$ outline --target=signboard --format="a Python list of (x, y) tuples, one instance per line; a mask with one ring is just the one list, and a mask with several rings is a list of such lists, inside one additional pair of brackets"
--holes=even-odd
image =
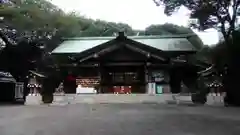
[(163, 81), (168, 82), (169, 80), (169, 74), (168, 76), (167, 72), (163, 71), (159, 70), (161, 71), (156, 71), (152, 72), (151, 77), (151, 81), (154, 82), (162, 82)]
[(93, 94), (97, 93), (95, 89), (93, 88), (81, 87), (81, 85), (78, 85), (77, 89), (76, 87), (76, 93), (79, 94)]
[(162, 94), (163, 92), (163, 86), (159, 85), (156, 85), (156, 93), (158, 94)]
[(77, 85), (81, 85), (81, 87), (94, 87), (100, 84), (100, 78), (98, 77), (94, 77), (80, 78), (80, 77), (76, 79), (76, 83)]
[(160, 82), (164, 80), (164, 72), (162, 71), (154, 71), (156, 72), (152, 72), (152, 80), (155, 82)]
[(24, 83), (22, 82), (17, 82), (15, 88), (15, 99), (23, 99), (24, 97)]
[(156, 83), (148, 83), (148, 94), (155, 94), (156, 92), (155, 91), (156, 87)]

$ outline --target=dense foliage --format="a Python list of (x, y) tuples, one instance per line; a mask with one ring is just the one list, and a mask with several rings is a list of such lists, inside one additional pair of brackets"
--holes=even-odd
[(47, 49), (50, 50), (56, 47), (62, 37), (85, 36), (112, 36), (116, 32), (120, 30), (124, 30), (128, 35), (134, 35), (132, 28), (127, 24), (107, 22), (99, 20), (93, 20), (80, 16), (79, 16), (74, 13), (65, 13), (60, 9), (54, 5), (47, 1), (43, 0), (10, 0), (12, 1), (1, 5), (0, 7), (1, 27), (3, 32), (14, 42), (18, 42), (23, 39), (32, 40), (36, 40), (41, 41), (47, 44)]
[(220, 28), (220, 29), (223, 34), (225, 39), (229, 38), (230, 35), (231, 37), (232, 32), (235, 28), (236, 20), (237, 18), (240, 1), (238, 0), (152, 0), (158, 5), (164, 5), (165, 9), (165, 14), (170, 15), (174, 12), (178, 10), (181, 6), (184, 6), (188, 8), (191, 12), (191, 18), (197, 18), (199, 23), (197, 24), (193, 24), (194, 26), (200, 28), (198, 29), (204, 30), (210, 28)]
[(240, 93), (238, 90), (239, 86), (239, 82), (237, 78), (239, 77), (240, 73), (239, 69), (240, 67), (239, 61), (240, 55), (240, 50), (239, 41), (240, 33), (236, 29), (239, 24), (237, 19), (238, 19), (239, 12), (240, 0), (180, 0), (153, 0), (158, 6), (162, 4), (165, 8), (165, 14), (170, 15), (176, 11), (182, 6), (187, 7), (191, 12), (191, 17), (197, 19), (198, 23), (191, 24), (194, 27), (198, 27), (201, 31), (209, 28), (215, 28), (219, 30), (222, 34), (224, 40), (217, 46), (212, 49), (210, 54), (213, 61), (219, 72), (224, 71), (223, 77), (223, 81), (224, 89), (227, 93), (225, 103), (233, 105), (240, 105), (240, 101), (239, 99)]
[(151, 25), (145, 29), (145, 35), (166, 35), (181, 34), (189, 34), (194, 32), (189, 28), (183, 27), (184, 26), (179, 26), (172, 24), (167, 23), (163, 25)]

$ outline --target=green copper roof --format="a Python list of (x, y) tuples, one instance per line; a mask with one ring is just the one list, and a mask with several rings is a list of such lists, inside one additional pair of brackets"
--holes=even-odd
[(159, 49), (165, 51), (190, 51), (195, 50), (195, 49), (191, 43), (185, 38), (162, 38), (158, 39), (136, 39), (135, 41), (148, 45), (157, 49)]
[(67, 40), (60, 44), (57, 48), (52, 51), (52, 53), (78, 53), (82, 52), (86, 50), (94, 47), (104, 43), (110, 40)]
[[(164, 51), (192, 51), (197, 49), (191, 44), (186, 36), (139, 36), (131, 37), (131, 36), (126, 38), (131, 39), (135, 41)], [(116, 38), (117, 37), (85, 37), (81, 38), (71, 38), (67, 39), (62, 43), (55, 49), (51, 52), (54, 53), (79, 53), (91, 48), (92, 48)]]

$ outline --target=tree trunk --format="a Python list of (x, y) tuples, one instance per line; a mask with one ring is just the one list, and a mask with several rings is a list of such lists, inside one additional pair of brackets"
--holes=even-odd
[(47, 78), (44, 78), (43, 83), (43, 88), (42, 95), (43, 99), (42, 99), (44, 103), (51, 103), (53, 100), (53, 93), (55, 92), (55, 88), (57, 88), (60, 83), (60, 79), (59, 79), (54, 71), (51, 71), (53, 72), (48, 74)]
[(201, 75), (200, 77), (197, 73), (198, 70), (197, 67), (191, 66), (193, 67), (189, 66), (191, 67), (185, 69), (184, 71), (183, 82), (190, 90), (192, 98), (192, 102), (198, 104), (205, 104), (207, 99), (206, 98), (207, 95), (209, 91), (208, 90), (204, 83), (204, 81)]
[(240, 43), (240, 34), (239, 32), (235, 32), (235, 34), (233, 34), (233, 44), (229, 43), (226, 51), (227, 51), (227, 63), (226, 61), (227, 70), (225, 74), (224, 75), (223, 82), (223, 86), (226, 93), (226, 96), (224, 100), (226, 105), (236, 106), (240, 106), (240, 78), (239, 80), (240, 74), (240, 47), (238, 43)]
[(239, 54), (232, 54), (229, 61), (227, 73), (224, 77), (223, 83), (224, 89), (226, 92), (225, 102), (227, 105), (236, 106), (240, 106), (240, 78), (239, 80), (240, 74), (240, 63)]
[[(225, 77), (225, 82), (223, 83), (224, 89), (226, 92), (226, 96), (224, 100), (224, 102), (226, 105), (235, 106), (240, 106), (240, 98), (239, 100), (240, 94), (240, 90), (239, 92), (240, 87), (239, 83), (240, 83), (239, 79), (236, 78), (239, 77), (239, 73), (231, 75)], [(229, 71), (231, 72), (230, 69)], [(239, 72), (238, 70), (237, 72)]]
[(196, 104), (205, 104), (207, 100), (207, 98), (206, 97), (209, 92), (209, 91), (205, 85), (204, 82), (201, 77), (199, 79), (195, 78), (196, 79), (192, 78), (188, 78), (184, 79), (184, 84), (191, 90), (191, 94), (192, 102)]

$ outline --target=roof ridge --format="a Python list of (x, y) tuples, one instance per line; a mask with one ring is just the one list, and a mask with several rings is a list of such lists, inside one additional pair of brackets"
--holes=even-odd
[(115, 38), (117, 37), (112, 37), (114, 36), (110, 37), (75, 37), (67, 38), (63, 38), (61, 39), (68, 40), (110, 40)]
[(145, 38), (153, 39), (168, 38), (186, 38), (194, 36), (198, 36), (195, 34), (181, 34), (177, 35), (157, 35), (143, 36), (129, 36), (129, 38), (138, 39), (142, 39), (140, 38), (147, 39)]
[[(192, 33), (194, 34), (189, 33), (191, 34), (186, 34), (170, 35), (157, 35), (141, 36), (127, 36), (127, 38), (132, 39), (153, 39), (168, 38), (188, 38), (193, 36), (197, 36), (197, 34)], [(115, 38), (118, 36), (114, 37), (116, 36), (108, 36), (104, 37), (77, 37), (63, 38), (61, 39), (68, 40), (110, 40)]]

